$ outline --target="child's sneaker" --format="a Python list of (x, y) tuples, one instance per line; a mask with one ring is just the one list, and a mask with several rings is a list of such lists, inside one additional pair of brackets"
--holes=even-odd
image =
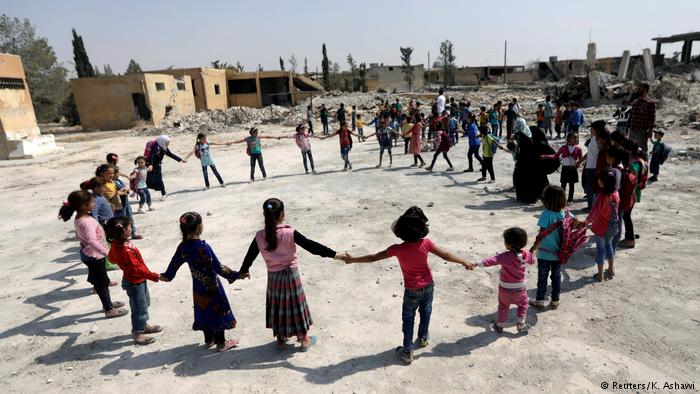
[(559, 308), (560, 302), (561, 301), (551, 301), (549, 305), (549, 308), (552, 310), (557, 310)]
[(151, 206), (149, 206), (148, 209), (148, 211), (153, 211), (156, 209)]
[(539, 311), (542, 311), (546, 309), (545, 301), (543, 300), (536, 300), (534, 301), (530, 300), (529, 302), (530, 306), (531, 306), (535, 308)]
[(450, 172), (454, 171), (454, 168), (452, 167), (450, 167), (445, 171)]
[(146, 212), (142, 209), (144, 208), (139, 208), (136, 213), (139, 214), (143, 214)]
[(482, 178), (477, 179), (477, 182), (484, 181), (487, 179), (484, 177), (480, 177)]
[(492, 327), (497, 333), (502, 333), (503, 331), (503, 327), (502, 327), (496, 322), (495, 322)]
[(225, 188), (227, 186), (223, 183), (220, 184), (221, 188)]
[(531, 328), (529, 324), (522, 322), (524, 323), (517, 323), (517, 331), (520, 333), (526, 332)]
[(405, 363), (407, 364), (411, 364), (414, 359), (413, 352), (411, 351), (405, 351), (403, 347), (402, 348), (401, 346), (396, 348), (396, 353), (397, 357)]
[(420, 348), (423, 348), (428, 346), (429, 344), (427, 339), (425, 338), (418, 338), (417, 342), (417, 346)]

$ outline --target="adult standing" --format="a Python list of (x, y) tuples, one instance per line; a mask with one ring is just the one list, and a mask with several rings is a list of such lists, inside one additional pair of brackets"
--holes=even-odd
[(513, 98), (512, 101), (513, 106), (512, 109), (515, 114), (523, 116), (521, 115), (525, 114), (520, 112), (522, 112), (522, 109), (520, 105), (517, 101), (517, 98)]
[(553, 111), (551, 103), (551, 96), (547, 95), (545, 99), (544, 108), (544, 132), (548, 135), (552, 136), (552, 119)]
[(436, 100), (437, 112), (438, 114), (442, 114), (446, 107), (446, 96), (445, 98), (443, 89), (439, 89), (439, 94)]
[(548, 160), (541, 160), (541, 155), (546, 154), (550, 154), (554, 151), (548, 144), (546, 137), (540, 128), (534, 126), (524, 129), (517, 127), (520, 122), (516, 120), (516, 124), (514, 137), (517, 141), (516, 162), (513, 177), (517, 201), (528, 204), (536, 203), (540, 198), (545, 187), (549, 184), (547, 176), (547, 172)]
[(645, 154), (648, 153), (648, 139), (652, 137), (652, 132), (656, 119), (656, 103), (648, 96), (649, 86), (647, 83), (639, 83), (636, 90), (637, 99), (633, 101), (629, 114), (627, 125), (628, 125), (627, 133), (629, 138), (637, 143)]
[(186, 161), (169, 151), (170, 137), (166, 135), (161, 135), (156, 139), (148, 142), (146, 146), (146, 150), (144, 155), (148, 161), (147, 187), (160, 192), (164, 200), (167, 195), (162, 175), (162, 162), (164, 157), (167, 156), (181, 163), (186, 163)]
[(346, 110), (344, 104), (345, 103), (341, 103), (339, 108), (335, 116), (336, 120), (341, 124), (346, 121)]

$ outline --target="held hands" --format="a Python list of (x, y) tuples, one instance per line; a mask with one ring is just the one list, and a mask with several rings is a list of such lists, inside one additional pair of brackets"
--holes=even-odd
[(251, 277), (249, 272), (245, 272), (247, 273), (240, 273), (239, 276), (238, 280), (239, 279), (250, 279), (250, 277)]
[(169, 279), (161, 274), (162, 275), (159, 275), (158, 281), (163, 282), (170, 282), (170, 279)]
[(461, 264), (463, 265), (465, 269), (470, 270), (470, 271), (475, 269), (477, 266), (476, 264), (471, 262), (466, 261)]
[(333, 258), (336, 260), (344, 261), (347, 264), (351, 264), (353, 259), (353, 257), (349, 254), (346, 252), (342, 253), (337, 253), (335, 257)]

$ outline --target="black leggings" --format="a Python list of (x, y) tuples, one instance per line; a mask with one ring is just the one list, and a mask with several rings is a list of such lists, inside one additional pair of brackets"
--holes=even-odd
[(83, 262), (88, 268), (88, 282), (92, 284), (96, 293), (100, 299), (104, 311), (109, 311), (113, 309), (112, 301), (109, 290), (109, 286), (110, 280), (107, 274), (105, 263), (106, 264), (105, 258), (97, 259), (83, 260)]
[(420, 154), (416, 155), (412, 155), (414, 156), (414, 164), (416, 164), (417, 165), (419, 160), (423, 165), (425, 163), (424, 160)]
[(623, 218), (625, 230), (624, 239), (627, 240), (635, 240), (635, 236), (633, 224), (631, 215), (633, 207), (623, 213)]
[(481, 172), (482, 172), (482, 177), (485, 178), (486, 176), (487, 170), (491, 178), (491, 180), (495, 180), (495, 178), (493, 166), (493, 157), (483, 157)]
[(304, 150), (300, 153), (302, 153), (303, 160), (303, 164), (306, 172), (308, 172), (307, 160), (307, 156), (310, 163), (312, 171), (315, 171), (313, 158), (311, 150)]
[(250, 179), (254, 181), (254, 177), (256, 164), (257, 161), (264, 179), (265, 177), (266, 179), (266, 173), (263, 160), (262, 153), (258, 153), (256, 154), (250, 154)]
[(410, 141), (410, 138), (404, 138), (405, 145), (404, 148), (404, 154), (408, 154), (409, 145)]
[(468, 150), (468, 155), (469, 169), (473, 169), (473, 158), (475, 157), (481, 166), (483, 162), (483, 160), (479, 153), (480, 145), (475, 145), (477, 146), (470, 146)]
[(225, 342), (225, 333), (222, 329), (221, 331), (217, 330), (208, 329), (204, 329), (203, 332), (204, 332), (205, 342), (208, 343), (214, 342), (217, 345), (223, 345)]
[(442, 154), (444, 158), (447, 162), (450, 168), (454, 167), (453, 166), (447, 155), (447, 151), (436, 151), (434, 155), (431, 163), (430, 168), (434, 168), (433, 167), (440, 153), (442, 153)]
[[(202, 169), (205, 182), (205, 186), (208, 188), (210, 186), (208, 174), (208, 167), (206, 166), (202, 166)], [(224, 185), (224, 182), (217, 169), (215, 165), (210, 166), (213, 172), (220, 184)]]
[(573, 182), (562, 182), (561, 184), (562, 190), (563, 188), (566, 192), (567, 186), (568, 184), (569, 186), (568, 196), (568, 200), (569, 202), (573, 201), (574, 190), (575, 188), (575, 183)]

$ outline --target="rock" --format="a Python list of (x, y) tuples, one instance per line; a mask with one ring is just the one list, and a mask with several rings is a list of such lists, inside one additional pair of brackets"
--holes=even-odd
[(493, 212), (490, 212), (490, 216), (495, 216), (495, 212), (491, 211)]
[(207, 216), (211, 216), (214, 214), (212, 212), (208, 211), (206, 213)]
[(434, 205), (434, 203), (433, 202), (429, 202), (425, 205), (428, 207), (433, 207)]
[(97, 332), (99, 328), (97, 324), (93, 324), (90, 330), (90, 334), (93, 334)]
[(46, 380), (46, 384), (50, 384), (53, 383), (53, 379), (50, 378)]

